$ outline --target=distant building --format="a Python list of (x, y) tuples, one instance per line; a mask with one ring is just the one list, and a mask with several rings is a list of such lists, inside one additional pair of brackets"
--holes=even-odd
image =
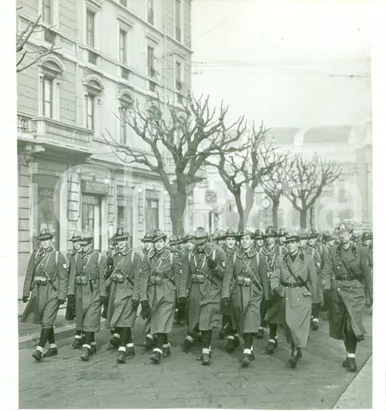
[[(27, 45), (29, 51), (55, 46), (54, 51), (17, 76), (18, 94), (17, 108), (19, 199), (19, 274), (24, 275), (28, 257), (33, 248), (33, 241), (43, 226), (53, 230), (55, 248), (65, 252), (70, 245), (68, 240), (73, 230), (93, 229), (95, 238), (95, 249), (107, 250), (108, 239), (119, 225), (130, 231), (132, 245), (137, 246), (146, 231), (159, 227), (172, 230), (169, 215), (170, 201), (158, 176), (136, 165), (128, 166), (117, 158), (102, 136), (108, 132), (124, 146), (129, 145), (140, 152), (146, 152), (146, 148), (123, 120), (136, 100), (143, 105), (147, 104), (148, 97), (156, 97), (158, 92), (163, 103), (167, 99), (178, 106), (191, 89), (191, 0), (18, 0), (17, 29), (19, 33), (38, 16), (42, 16), (39, 26)], [(30, 62), (28, 54), (24, 63)]]

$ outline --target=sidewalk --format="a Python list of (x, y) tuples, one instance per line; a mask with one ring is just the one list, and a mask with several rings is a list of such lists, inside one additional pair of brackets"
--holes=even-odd
[(335, 404), (334, 409), (372, 409), (372, 354), (371, 356), (339, 399), (337, 403)]

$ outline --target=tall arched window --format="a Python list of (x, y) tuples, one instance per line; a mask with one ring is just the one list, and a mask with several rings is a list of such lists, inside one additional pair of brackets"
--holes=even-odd
[(39, 75), (40, 79), (39, 96), (39, 107), (38, 111), (40, 116), (59, 120), (60, 114), (59, 106), (60, 98), (60, 83), (62, 74), (64, 70), (63, 64), (57, 59), (46, 59), (40, 65), (40, 71)]
[(99, 98), (103, 90), (103, 86), (101, 82), (97, 79), (90, 79), (85, 82), (85, 128), (92, 130), (96, 130), (97, 126), (96, 121), (97, 123), (97, 106)]
[(133, 107), (134, 102), (132, 97), (127, 93), (123, 93), (119, 100), (119, 121), (120, 125), (119, 132), (119, 140), (121, 144), (125, 145), (129, 145), (129, 130), (130, 128), (128, 123)]

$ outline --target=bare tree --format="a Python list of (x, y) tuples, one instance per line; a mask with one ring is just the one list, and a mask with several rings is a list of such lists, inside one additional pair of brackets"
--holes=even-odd
[(290, 157), (289, 152), (277, 151), (272, 151), (269, 161), (275, 163), (276, 165), (264, 178), (262, 182), (262, 186), (265, 193), (272, 203), (272, 222), (274, 227), (279, 228), (278, 217), (278, 212), (281, 198), (289, 188), (289, 173), (296, 161), (296, 157)]
[(300, 214), (300, 226), (306, 229), (307, 221), (307, 212), (314, 204), (321, 194), (324, 188), (338, 179), (341, 174), (341, 169), (338, 163), (328, 160), (322, 160), (316, 154), (313, 158), (308, 159), (298, 156), (291, 167), (288, 171), (288, 189), (283, 193), (291, 202), (294, 207)]
[(22, 64), (28, 54), (36, 53), (31, 51), (27, 50), (26, 46), (32, 34), (38, 30), (40, 20), (41, 16), (40, 15), (33, 21), (29, 22), (25, 29), (16, 35), (16, 52), (17, 56), (16, 69), (16, 73), (21, 72), (32, 66), (45, 56), (51, 53), (54, 49), (54, 44), (49, 48), (40, 47), (36, 54), (31, 61), (24, 65)]
[(196, 99), (192, 97), (187, 97), (182, 108), (178, 108), (168, 103), (167, 108), (170, 119), (166, 120), (161, 110), (161, 103), (159, 99), (152, 100), (152, 106), (148, 109), (140, 108), (138, 102), (133, 106), (132, 115), (125, 120), (132, 129), (151, 150), (151, 154), (144, 154), (133, 147), (123, 145), (107, 131), (108, 137), (104, 136), (107, 143), (113, 146), (114, 153), (122, 160), (128, 164), (141, 164), (151, 171), (158, 175), (170, 197), (171, 205), (170, 214), (174, 235), (182, 235), (184, 231), (183, 219), (186, 203), (188, 186), (199, 181), (204, 178), (201, 174), (208, 158), (223, 153), (232, 153), (240, 150), (240, 144), (235, 144), (243, 133), (245, 126), (243, 116), (228, 126), (224, 121), (229, 108), (221, 105), (218, 113), (209, 107), (209, 97)]
[[(244, 148), (231, 155), (224, 153), (219, 154), (219, 161), (216, 162), (212, 161), (207, 164), (216, 167), (222, 179), (233, 196), (234, 196), (239, 216), (239, 220), (238, 229), (242, 231), (248, 222), (249, 216), (255, 201), (255, 191), (265, 176), (269, 174), (276, 166), (276, 161), (279, 161), (279, 155), (275, 160), (272, 154), (275, 150), (272, 145), (266, 143), (266, 135), (268, 130), (261, 124), (258, 130), (254, 126), (248, 131), (244, 132), (247, 143)], [(245, 197), (241, 198), (244, 191)]]

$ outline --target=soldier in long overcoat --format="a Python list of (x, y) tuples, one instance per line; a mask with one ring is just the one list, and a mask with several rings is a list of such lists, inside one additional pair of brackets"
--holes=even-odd
[[(371, 279), (371, 285), (373, 282), (373, 245), (372, 240), (373, 242), (373, 236), (372, 232), (363, 232), (361, 238), (361, 244), (364, 249), (366, 253), (368, 264), (370, 269)], [(370, 292), (365, 286), (366, 304), (367, 305), (371, 305), (370, 295), (371, 296), (372, 295), (372, 291)]]
[(146, 317), (150, 314), (150, 327), (153, 334), (157, 335), (156, 341), (156, 345), (150, 358), (154, 364), (159, 364), (162, 357), (170, 356), (170, 345), (168, 339), (168, 335), (172, 329), (175, 311), (176, 293), (178, 297), (178, 291), (176, 286), (180, 281), (182, 265), (181, 261), (178, 255), (172, 253), (166, 246), (166, 234), (157, 230), (154, 234), (153, 241), (154, 247), (144, 259), (141, 272), (142, 281), (145, 281), (147, 285), (147, 294), (141, 299), (142, 308), (146, 310), (143, 316)]
[(179, 299), (182, 303), (186, 301), (186, 297), (188, 297), (188, 327), (189, 333), (193, 333), (197, 326), (202, 335), (202, 352), (200, 358), (203, 365), (210, 365), (211, 358), (211, 341), (213, 328), (220, 328), (221, 324), (220, 298), (221, 288), (225, 270), (225, 262), (226, 258), (225, 253), (221, 247), (213, 243), (208, 243), (208, 234), (203, 227), (198, 227), (195, 232), (192, 241), (195, 246), (189, 260), (185, 257), (180, 285)]
[(313, 297), (316, 294), (317, 282), (316, 272), (312, 256), (301, 251), (299, 245), (300, 239), (298, 234), (288, 234), (286, 238), (286, 242), (288, 253), (283, 256), (278, 257), (275, 269), (271, 277), (271, 287), (273, 296), (279, 296), (283, 298), (282, 313), (287, 342), (291, 344), (292, 353), (288, 363), (294, 369), (302, 355), (301, 348), (306, 348), (310, 329), (310, 320)]
[(75, 300), (76, 320), (76, 329), (83, 330), (85, 335), (81, 358), (82, 361), (88, 361), (90, 356), (96, 353), (96, 349), (95, 332), (100, 331), (101, 311), (102, 306), (106, 299), (105, 277), (106, 263), (106, 257), (97, 251), (93, 249), (93, 233), (85, 231), (81, 237), (80, 242), (82, 250), (78, 257), (76, 266), (71, 267), (69, 287), (68, 288), (68, 296), (74, 296)]
[[(73, 245), (73, 249), (67, 254), (68, 266), (68, 272), (70, 276), (71, 267), (76, 264), (78, 256), (81, 250), (81, 246), (79, 242), (81, 237), (81, 233), (77, 231), (74, 231), (72, 236), (70, 240)], [(67, 297), (67, 304), (65, 318), (70, 321), (74, 320), (75, 316), (75, 299), (71, 297)], [(83, 330), (79, 330), (75, 330), (74, 340), (71, 346), (75, 349), (78, 349), (82, 347), (84, 340)]]
[(266, 274), (267, 268), (265, 259), (261, 259), (257, 250), (252, 247), (252, 240), (253, 232), (247, 229), (239, 233), (241, 240), (241, 249), (234, 254), (233, 258), (227, 261), (226, 270), (222, 286), (221, 299), (221, 306), (225, 311), (230, 305), (230, 311), (232, 319), (232, 323), (236, 326), (239, 333), (242, 334), (244, 342), (244, 351), (241, 361), (242, 367), (248, 367), (252, 358), (252, 351), (253, 337), (257, 334), (261, 316), (260, 312), (263, 295), (263, 279)]
[[(237, 327), (232, 325), (232, 319), (230, 313), (223, 313), (222, 322), (222, 327), (219, 333), (227, 334), (226, 351), (230, 353), (234, 351), (240, 344), (240, 341), (237, 329)], [(240, 238), (238, 234), (231, 228), (227, 228), (225, 231), (225, 244), (226, 262), (233, 261), (235, 253), (239, 251), (237, 244)], [(221, 337), (221, 335), (218, 336)]]
[(363, 325), (362, 316), (365, 305), (365, 297), (364, 288), (365, 284), (371, 291), (371, 278), (370, 271), (365, 251), (356, 245), (352, 244), (350, 240), (351, 239), (352, 229), (348, 224), (343, 223), (337, 228), (340, 244), (336, 247), (330, 248), (323, 272), (323, 286), (330, 302), (329, 315), (330, 336), (335, 339), (343, 340), (347, 352), (347, 356), (343, 363), (343, 367), (347, 367), (350, 372), (355, 372), (357, 369), (355, 357), (357, 342), (363, 340), (366, 331)]
[(310, 325), (312, 330), (317, 330), (319, 326), (319, 317), (321, 304), (323, 303), (323, 290), (322, 286), (321, 265), (321, 257), (317, 249), (309, 245), (310, 237), (314, 237), (312, 231), (302, 228), (298, 230), (298, 234), (300, 238), (300, 250), (305, 254), (311, 255), (312, 259), (313, 259), (317, 277), (317, 289), (316, 294), (313, 295), (313, 301), (311, 315)]
[[(275, 242), (277, 234), (273, 226), (268, 226), (264, 235), (265, 243), (260, 253), (261, 258), (265, 259), (267, 266), (267, 271), (263, 273), (263, 288), (264, 292), (263, 299), (261, 306), (261, 319), (268, 323), (269, 333), (269, 339), (266, 351), (269, 354), (273, 354), (278, 345), (277, 334), (277, 324), (274, 322), (267, 321), (267, 313), (268, 311), (273, 318), (276, 311), (280, 310), (280, 300), (272, 298), (271, 287), (271, 276), (275, 268), (276, 261), (278, 257), (284, 255), (286, 251), (285, 247)], [(265, 325), (262, 320), (259, 329), (259, 331), (256, 338), (262, 338), (264, 334), (263, 326)]]
[[(59, 354), (55, 343), (54, 326), (60, 305), (64, 303), (66, 299), (69, 278), (67, 268), (67, 262), (65, 256), (58, 252), (52, 245), (53, 234), (46, 229), (42, 229), (38, 238), (40, 242), (40, 248), (32, 253), (30, 258), (24, 283), (22, 301), (27, 304), (24, 312), (21, 318), (21, 322), (37, 324), (41, 324), (41, 331), (37, 349), (32, 355), (35, 360), (39, 361), (44, 357), (49, 357)], [(47, 341), (50, 345), (48, 351), (43, 355), (44, 347)]]
[(112, 258), (112, 273), (106, 281), (106, 289), (108, 293), (109, 303), (106, 316), (106, 327), (114, 332), (119, 334), (120, 339), (118, 353), (117, 362), (122, 364), (126, 362), (126, 358), (131, 358), (135, 356), (135, 351), (132, 339), (132, 329), (135, 324), (137, 311), (140, 300), (140, 294), (144, 295), (147, 283), (144, 281), (141, 282), (140, 272), (142, 260), (139, 253), (128, 247), (128, 233), (119, 228), (114, 236), (117, 243), (117, 249)]

